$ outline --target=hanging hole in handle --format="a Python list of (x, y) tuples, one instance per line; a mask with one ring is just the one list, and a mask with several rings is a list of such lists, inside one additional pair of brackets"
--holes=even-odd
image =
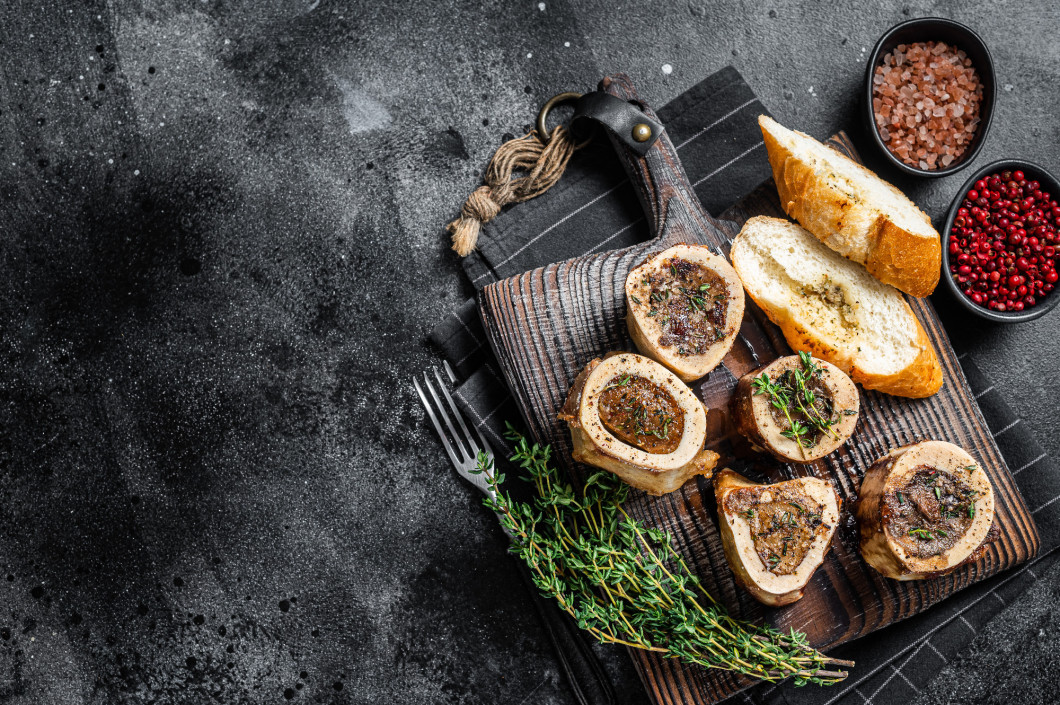
[[(554, 96), (547, 101), (541, 109), (538, 115), (537, 120), (536, 127), (539, 138), (546, 144), (551, 140), (553, 132), (547, 128), (547, 118), (551, 110), (560, 105), (574, 102), (581, 98), (582, 94), (574, 92), (564, 92)], [(589, 136), (582, 141), (575, 145), (575, 149), (580, 149), (587, 145), (592, 139), (592, 133), (590, 132)]]

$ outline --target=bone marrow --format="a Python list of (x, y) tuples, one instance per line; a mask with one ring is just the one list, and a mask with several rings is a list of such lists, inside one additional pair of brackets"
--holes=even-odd
[(744, 376), (739, 380), (732, 402), (732, 416), (737, 430), (757, 448), (764, 450), (784, 462), (808, 463), (831, 453), (847, 441), (855, 430), (859, 409), (859, 397), (855, 385), (845, 373), (830, 363), (801, 354), (780, 358), (768, 365)]
[(886, 527), (890, 535), (909, 555), (921, 558), (936, 556), (952, 548), (967, 531), (974, 519), (978, 494), (966, 481), (943, 470), (925, 465), (918, 467), (906, 483), (884, 496), (884, 511), (889, 517)]
[(878, 460), (869, 468), (863, 481), (857, 512), (859, 524), (861, 552), (866, 561), (884, 575), (897, 580), (913, 580), (943, 575), (966, 563), (975, 561), (985, 549), (993, 525), (994, 505), (993, 490), (985, 471), (967, 452), (955, 445), (940, 441), (926, 441), (894, 450)]
[(599, 402), (599, 415), (603, 426), (621, 441), (652, 454), (668, 454), (677, 450), (684, 427), (684, 413), (677, 401), (666, 388), (641, 376), (627, 373), (613, 378), (603, 388)]
[(575, 460), (611, 471), (632, 486), (659, 496), (674, 491), (695, 475), (710, 475), (718, 459), (717, 453), (704, 448), (706, 437), (706, 411), (697, 397), (674, 373), (650, 359), (633, 353), (620, 353), (590, 362), (578, 376), (558, 417), (570, 426)]
[(732, 346), (742, 320), (744, 305), (743, 288), (729, 262), (702, 246), (681, 244), (655, 254), (630, 272), (626, 280), (627, 324), (638, 349), (676, 373), (683, 381), (690, 382), (704, 376), (718, 364)]
[(759, 485), (726, 468), (714, 476), (715, 491), (721, 522), (722, 540), (727, 559), (738, 583), (757, 599), (767, 605), (778, 606), (789, 604), (801, 598), (806, 585), (827, 554), (839, 517), (840, 500), (833, 487), (825, 480), (807, 477), (769, 485)]

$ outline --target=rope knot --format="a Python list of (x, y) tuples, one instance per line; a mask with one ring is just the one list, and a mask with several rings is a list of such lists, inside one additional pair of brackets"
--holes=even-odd
[[(528, 200), (546, 191), (558, 181), (577, 146), (569, 132), (563, 126), (557, 126), (547, 144), (541, 141), (535, 130), (518, 139), (508, 141), (500, 146), (491, 159), (484, 178), (485, 184), (474, 190), (462, 206), (460, 217), (449, 224), (447, 229), (452, 235), (452, 248), (463, 258), (475, 248), (482, 225), (497, 216), (505, 205)], [(527, 171), (525, 176), (513, 177), (515, 170)]]
[(480, 186), (468, 197), (461, 210), (461, 217), (473, 219), (481, 223), (487, 223), (500, 213), (502, 205), (493, 199), (493, 193), (490, 186)]

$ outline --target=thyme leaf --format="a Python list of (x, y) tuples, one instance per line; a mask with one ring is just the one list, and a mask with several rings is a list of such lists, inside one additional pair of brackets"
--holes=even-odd
[(776, 380), (771, 380), (765, 372), (751, 382), (754, 395), (768, 395), (773, 406), (784, 413), (788, 428), (781, 435), (795, 441), (804, 453), (807, 446), (814, 446), (821, 435), (829, 434), (838, 439), (839, 435), (835, 428), (840, 420), (840, 414), (854, 415), (853, 410), (834, 411), (831, 400), (819, 397), (808, 385), (810, 381), (821, 378), (824, 369), (816, 364), (808, 353), (799, 350), (800, 369), (787, 369), (778, 376)]
[(850, 666), (851, 662), (832, 659), (810, 647), (804, 635), (735, 619), (709, 594), (675, 547), (669, 534), (632, 518), (624, 506), (630, 488), (609, 472), (592, 473), (578, 490), (552, 466), (550, 447), (530, 443), (509, 425), (506, 436), (514, 446), (513, 461), (534, 489), (534, 496), (526, 501), (515, 500), (503, 490), (490, 457), (480, 453), (476, 472), (484, 474), (494, 494), (484, 500), (513, 538), (510, 550), (528, 564), (538, 590), (552, 599), (598, 641), (649, 650), (693, 664), (722, 669), (773, 682), (792, 678), (797, 685), (812, 683), (829, 686), (847, 677), (847, 671), (831, 668)]

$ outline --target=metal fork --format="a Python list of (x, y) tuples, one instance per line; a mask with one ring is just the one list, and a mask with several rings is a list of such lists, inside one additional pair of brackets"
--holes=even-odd
[[(428, 415), (454, 467), (459, 475), (492, 499), (497, 498), (489, 482), (493, 477), (486, 472), (476, 472), (479, 452), (485, 452), (492, 460), (493, 450), (475, 426), (472, 436), (447, 387), (456, 383), (455, 374), (447, 361), (442, 361), (449, 383), (445, 383), (437, 367), (432, 368), (436, 385), (432, 383), (430, 373), (424, 372), (424, 385), (434, 403), (433, 407), (416, 377), (413, 378), (413, 384)], [(459, 427), (460, 433), (454, 424), (454, 418)], [(444, 425), (440, 422), (439, 417), (444, 421)], [(436, 388), (441, 392), (441, 399)]]
[[(447, 361), (443, 361), (445, 380), (437, 367), (423, 374), (422, 386), (419, 377), (413, 377), (413, 385), (457, 473), (493, 500), (496, 496), (488, 481), (490, 477), (484, 472), (476, 473), (479, 453), (484, 452), (493, 460), (493, 450), (474, 424), (469, 428), (450, 394), (449, 386), (456, 384), (456, 376)], [(612, 705), (616, 700), (614, 689), (602, 666), (582, 637), (576, 624), (550, 600), (544, 597), (534, 584), (529, 569), (523, 561), (517, 560), (520, 574), (531, 593), (536, 607), (555, 650), (569, 685), (580, 705)]]

